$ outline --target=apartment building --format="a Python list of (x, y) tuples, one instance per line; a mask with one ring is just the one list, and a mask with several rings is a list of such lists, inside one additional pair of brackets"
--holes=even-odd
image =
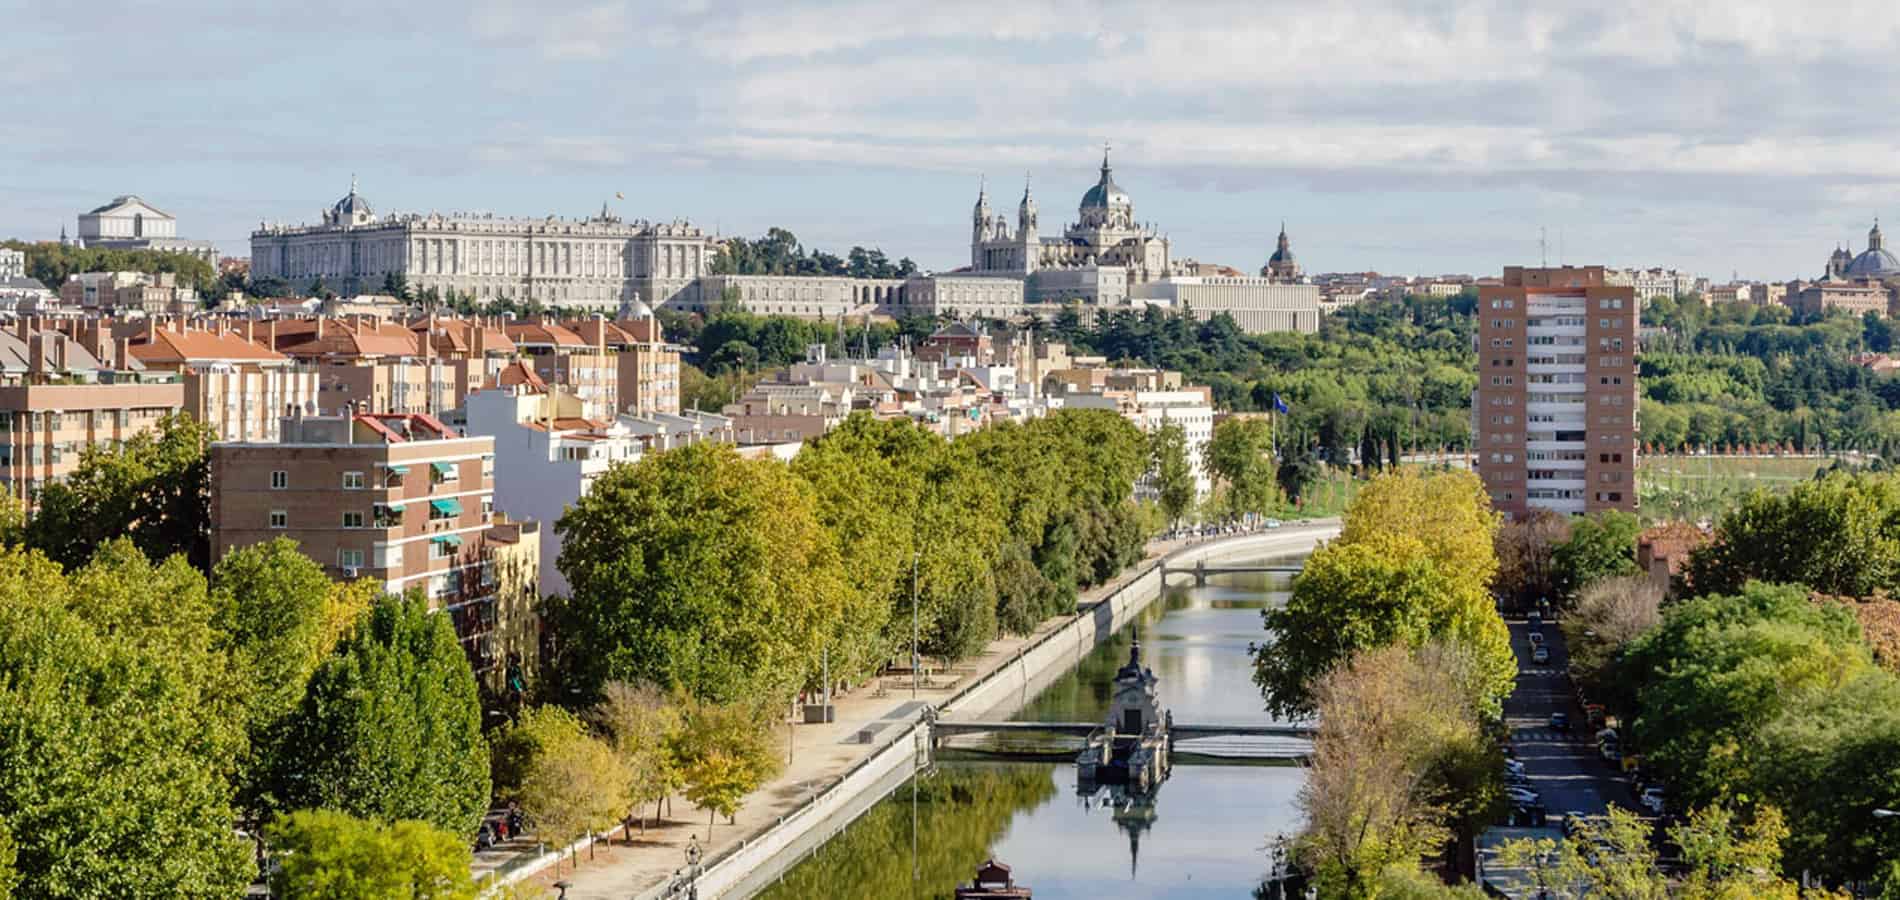
[[(175, 373), (183, 389), (183, 410), (209, 427), (218, 441), (276, 440), (281, 415), (288, 405), (313, 413), (317, 410), (318, 376), (312, 367), (301, 365), (221, 322), (198, 328), (181, 319), (163, 323), (150, 318), (131, 324), (137, 337), (127, 338), (130, 355), (151, 372)], [(86, 336), (99, 331), (101, 339), (115, 331), (111, 320), (94, 320), (73, 325), (76, 334)]]
[[(1179, 387), (1179, 372), (1157, 372), (1163, 376), (1171, 376), (1177, 387), (1157, 389), (1125, 388), (1066, 389), (1058, 400), (1064, 408), (1103, 409), (1118, 413), (1146, 433), (1151, 434), (1168, 425), (1175, 425), (1182, 429), (1188, 460), (1194, 474), (1197, 497), (1205, 497), (1212, 489), (1211, 477), (1205, 467), (1205, 450), (1212, 437), (1214, 412), (1210, 389), (1202, 386)], [(1145, 474), (1136, 486), (1136, 496), (1148, 499), (1158, 496), (1158, 490)]]
[(123, 341), (84, 341), (24, 318), (0, 333), (0, 482), (10, 495), (31, 506), (45, 484), (68, 477), (77, 467), (82, 453), (89, 446), (117, 444), (154, 427), (163, 416), (180, 411), (184, 393), (175, 373), (149, 371), (127, 352)]
[(174, 273), (106, 272), (90, 272), (70, 274), (59, 290), (60, 299), (65, 307), (112, 315), (187, 315), (198, 311), (202, 304), (194, 289), (179, 282)]
[(1473, 436), (1477, 468), (1494, 506), (1509, 518), (1521, 518), (1540, 508), (1570, 514), (1635, 509), (1638, 305), (1633, 286), (1611, 284), (1602, 266), (1555, 268), (1506, 267), (1501, 284), (1480, 287), (1477, 330), (1478, 378), (1473, 404)]
[(617, 413), (647, 416), (658, 414), (677, 414), (680, 410), (680, 347), (666, 343), (661, 323), (638, 303), (634, 317), (613, 321), (598, 319), (571, 322), (566, 325), (587, 343), (613, 352), (615, 357)]
[(527, 357), (535, 371), (548, 383), (561, 386), (581, 400), (587, 418), (611, 419), (619, 412), (619, 362), (606, 346), (605, 329), (594, 329), (592, 341), (571, 328), (548, 319), (509, 323), (504, 330), (519, 352)]
[[(211, 538), (213, 562), (235, 549), (281, 537), (293, 539), (334, 578), (370, 578), (392, 594), (417, 589), (428, 597), (432, 608), (450, 614), (478, 675), (490, 676), (506, 667), (503, 634), (530, 628), (532, 624), (505, 620), (504, 613), (522, 604), (505, 598), (496, 553), (513, 553), (511, 566), (520, 569), (523, 540), (539, 540), (538, 523), (501, 523), (493, 514), (495, 453), (493, 437), (463, 435), (430, 415), (350, 412), (336, 417), (293, 413), (281, 421), (278, 441), (216, 442), (211, 449)], [(510, 576), (531, 586), (540, 580), (515, 571)], [(496, 535), (499, 524), (517, 525)]]
[[(612, 464), (637, 461), (646, 445), (642, 438), (620, 422), (589, 419), (583, 415), (583, 402), (559, 388), (546, 385), (525, 363), (517, 362), (489, 389), (470, 395), (466, 409), (469, 433), (493, 441), (496, 506), (512, 517), (556, 522)], [(561, 548), (560, 533), (550, 530), (541, 541), (542, 563), (539, 569), (539, 591), (542, 595), (567, 593), (568, 585), (556, 566)]]

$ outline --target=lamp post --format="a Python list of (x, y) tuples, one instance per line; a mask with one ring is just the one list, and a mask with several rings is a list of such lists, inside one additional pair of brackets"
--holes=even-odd
[(920, 551), (914, 551), (913, 555), (911, 595), (912, 617), (912, 643), (911, 666), (913, 674), (912, 696), (915, 700), (919, 690), (920, 660), (918, 649), (918, 613), (917, 604), (918, 566), (920, 558)]

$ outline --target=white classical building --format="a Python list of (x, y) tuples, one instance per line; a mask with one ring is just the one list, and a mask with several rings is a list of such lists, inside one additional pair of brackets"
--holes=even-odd
[(612, 310), (639, 298), (657, 307), (698, 305), (699, 284), (719, 246), (717, 240), (687, 222), (623, 221), (603, 207), (598, 215), (582, 219), (497, 217), (492, 215), (399, 214), (379, 217), (352, 183), (350, 193), (324, 212), (316, 225), (262, 225), (251, 235), (251, 274), (254, 279), (277, 278), (307, 290), (319, 281), (343, 295), (378, 291), (390, 274), (400, 275), (413, 291), (450, 291), (480, 299), (508, 298), (576, 308)]
[(15, 278), (21, 278), (25, 276), (25, 255), (23, 251), (0, 247), (0, 281)]
[(92, 248), (144, 250), (187, 254), (198, 258), (215, 267), (219, 260), (219, 252), (215, 244), (209, 241), (182, 239), (178, 237), (176, 218), (154, 207), (136, 195), (124, 195), (78, 216), (77, 241), (67, 240), (62, 232), (62, 242)]
[(1176, 311), (1188, 311), (1201, 322), (1223, 313), (1230, 315), (1243, 331), (1253, 333), (1284, 331), (1311, 333), (1317, 332), (1321, 313), (1321, 290), (1317, 285), (1279, 282), (1269, 277), (1215, 277), (1185, 276), (1159, 280), (1136, 287), (1134, 302), (1157, 305)]
[(1079, 205), (1077, 221), (1056, 238), (1039, 235), (1037, 205), (1027, 185), (1019, 205), (1016, 229), (1012, 232), (1006, 217), (992, 213), (985, 189), (981, 189), (972, 215), (971, 272), (1024, 277), (1030, 302), (1056, 302), (1067, 300), (1113, 305), (1119, 297), (1126, 297), (1127, 286), (1165, 277), (1171, 273), (1170, 244), (1153, 225), (1136, 222), (1131, 197), (1114, 182), (1108, 156), (1105, 150), (1098, 182), (1085, 193)]

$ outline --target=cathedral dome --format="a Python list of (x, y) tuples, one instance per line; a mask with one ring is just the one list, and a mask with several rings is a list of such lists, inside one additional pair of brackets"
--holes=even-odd
[(1882, 278), (1892, 276), (1900, 276), (1900, 258), (1883, 248), (1876, 247), (1867, 249), (1857, 256), (1846, 266), (1845, 275), (1851, 278)]
[(1852, 278), (1884, 278), (1892, 276), (1900, 276), (1900, 260), (1884, 248), (1883, 236), (1877, 220), (1868, 233), (1868, 247), (1848, 264), (1845, 270), (1845, 276)]
[(1131, 199), (1113, 180), (1107, 153), (1105, 150), (1099, 182), (1086, 192), (1080, 203), (1080, 209), (1103, 209), (1115, 207), (1126, 207), (1131, 205)]

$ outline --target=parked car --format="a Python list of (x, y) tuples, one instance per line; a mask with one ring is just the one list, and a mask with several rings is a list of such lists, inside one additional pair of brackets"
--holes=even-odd
[(1655, 815), (1662, 815), (1666, 803), (1666, 797), (1663, 787), (1651, 787), (1644, 791), (1639, 800), (1644, 809)]
[(1569, 716), (1566, 712), (1558, 711), (1550, 714), (1548, 722), (1550, 728), (1558, 731), (1567, 732), (1570, 726)]
[(1269, 518), (1264, 523), (1265, 527), (1271, 529), (1280, 528), (1283, 524), (1281, 520)]
[(1531, 658), (1533, 663), (1538, 664), (1547, 664), (1550, 660), (1550, 654), (1547, 647), (1542, 645), (1535, 645), (1532, 651)]

